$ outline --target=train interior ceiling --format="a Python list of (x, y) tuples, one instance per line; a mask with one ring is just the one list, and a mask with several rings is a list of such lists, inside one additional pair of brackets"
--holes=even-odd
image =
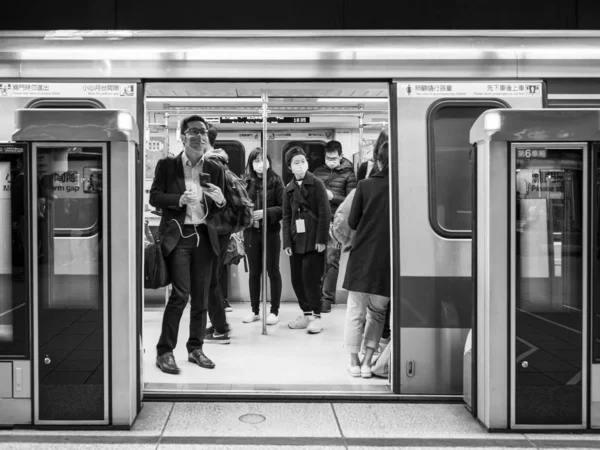
[[(388, 83), (146, 83), (146, 124), (145, 132), (146, 150), (144, 182), (144, 218), (154, 236), (161, 218), (149, 203), (149, 192), (157, 160), (167, 154), (176, 155), (182, 151), (179, 126), (181, 119), (192, 114), (201, 115), (219, 130), (215, 146), (228, 153), (230, 169), (240, 175), (244, 172), (249, 152), (263, 145), (263, 100), (267, 100), (266, 118), (267, 152), (272, 162), (272, 169), (287, 183), (292, 175), (284, 165), (284, 153), (293, 146), (300, 146), (307, 152), (310, 171), (325, 163), (324, 146), (327, 141), (336, 140), (342, 144), (343, 157), (350, 161), (356, 169), (361, 162), (370, 159), (373, 145), (382, 129), (389, 127)], [(189, 304), (183, 315), (179, 333), (179, 344), (173, 352), (181, 370), (179, 375), (164, 374), (155, 366), (156, 346), (169, 289), (145, 290), (143, 319), (144, 363), (144, 388), (146, 393), (211, 392), (304, 392), (385, 394), (391, 391), (388, 377), (354, 378), (347, 373), (349, 356), (343, 345), (347, 291), (342, 289), (348, 253), (341, 255), (335, 302), (330, 313), (323, 314), (324, 331), (314, 335), (287, 327), (301, 312), (291, 285), (289, 259), (281, 249), (279, 260), (283, 284), (278, 324), (263, 326), (263, 305), (260, 312), (261, 320), (251, 323), (242, 322), (251, 313), (247, 267), (244, 262), (226, 267), (221, 283), (223, 296), (231, 306), (226, 314), (230, 330), (228, 346), (205, 341), (204, 353), (215, 362), (215, 370), (202, 369), (188, 362), (185, 346), (189, 320)], [(267, 314), (271, 294), (267, 288)], [(378, 350), (384, 350), (385, 339)]]

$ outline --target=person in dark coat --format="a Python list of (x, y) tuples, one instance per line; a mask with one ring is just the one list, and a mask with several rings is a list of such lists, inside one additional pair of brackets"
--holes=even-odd
[[(226, 274), (224, 262), (227, 252), (228, 245), (231, 235), (231, 225), (219, 220), (218, 225), (215, 223), (209, 223), (209, 225), (213, 225), (217, 230), (220, 251), (213, 266), (209, 288), (208, 301), (208, 317), (211, 324), (206, 330), (204, 340), (205, 343), (230, 344), (230, 328), (226, 318), (226, 314), (228, 303), (223, 297), (223, 291), (222, 286), (226, 280)], [(209, 130), (209, 139), (211, 147), (204, 153), (204, 160), (220, 165), (224, 169), (228, 168), (229, 157), (225, 151), (221, 149), (214, 149), (213, 145), (216, 139), (216, 128), (212, 126)]]
[[(356, 186), (356, 179), (353, 164), (347, 159), (342, 156), (342, 146), (340, 142), (333, 140), (326, 143), (325, 148), (325, 164), (314, 170), (314, 176), (321, 179), (324, 183), (330, 204), (332, 221), (338, 207)], [(322, 312), (327, 313), (331, 311), (331, 306), (335, 299), (339, 270), (339, 263), (341, 255), (341, 247), (331, 232), (326, 251), (326, 264), (322, 286)]]
[[(390, 138), (387, 130), (383, 129), (380, 133), (374, 145), (372, 155), (372, 161), (370, 160), (366, 161), (360, 165), (357, 171), (357, 180), (360, 181), (375, 175), (379, 170), (376, 163), (378, 151), (381, 146)], [(389, 343), (391, 335), (390, 322), (390, 306), (388, 304), (382, 336), (382, 345)]]
[[(358, 183), (348, 220), (349, 226), (356, 231), (353, 240), (352, 248), (349, 258), (343, 287), (349, 291), (346, 314), (344, 340), (350, 355), (350, 364), (348, 370), (351, 376), (367, 378), (371, 377), (371, 362), (374, 351), (378, 348), (383, 329), (387, 307), (390, 299), (390, 245), (389, 212), (388, 144), (384, 143), (377, 153), (378, 173)], [(362, 365), (358, 355), (363, 341), (366, 349)]]
[[(224, 171), (221, 165), (204, 158), (204, 154), (210, 147), (208, 139), (208, 123), (201, 116), (193, 115), (182, 120), (180, 130), (184, 150), (176, 157), (169, 156), (159, 160), (155, 170), (155, 176), (150, 191), (149, 204), (163, 211), (157, 235), (168, 267), (171, 280), (172, 291), (164, 312), (161, 333), (157, 347), (156, 365), (164, 372), (177, 375), (180, 371), (172, 355), (177, 343), (180, 320), (189, 298), (191, 298), (189, 338), (187, 342), (188, 360), (202, 367), (212, 369), (216, 365), (202, 352), (207, 321), (208, 295), (212, 269), (220, 252), (218, 233), (212, 224), (213, 215), (219, 214), (226, 204), (224, 196)], [(207, 173), (211, 182), (201, 184), (200, 173)]]
[[(261, 280), (263, 265), (263, 227), (266, 223), (267, 231), (266, 251), (267, 255), (267, 272), (270, 280), (271, 296), (271, 301), (270, 313), (267, 319), (267, 325), (273, 325), (279, 322), (278, 316), (282, 289), (282, 279), (279, 265), (280, 259), (281, 241), (280, 236), (283, 199), (283, 180), (271, 169), (271, 160), (269, 154), (264, 162), (262, 158), (262, 149), (258, 146), (250, 154), (247, 162), (245, 179), (247, 192), (254, 205), (254, 226), (244, 230), (244, 245), (248, 257), (249, 271), (249, 287), (252, 312), (242, 320), (245, 324), (259, 320), (260, 304)], [(263, 208), (263, 191), (265, 172), (267, 181), (267, 207)]]
[(294, 174), (294, 178), (286, 186), (283, 198), (283, 245), (285, 253), (290, 256), (291, 276), (292, 286), (304, 314), (288, 324), (291, 329), (305, 329), (312, 334), (320, 333), (323, 329), (321, 321), (321, 305), (320, 282), (324, 266), (324, 251), (328, 241), (331, 212), (324, 183), (308, 171), (308, 164), (305, 152), (300, 147), (294, 147), (285, 154), (286, 164)]

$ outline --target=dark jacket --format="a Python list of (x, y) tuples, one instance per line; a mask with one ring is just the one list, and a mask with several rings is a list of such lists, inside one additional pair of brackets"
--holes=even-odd
[(323, 181), (326, 188), (333, 192), (334, 197), (330, 202), (332, 217), (339, 206), (352, 189), (356, 188), (357, 183), (352, 163), (347, 158), (341, 158), (340, 165), (332, 170), (325, 164), (314, 170), (314, 175)]
[(352, 247), (347, 265), (343, 288), (352, 291), (373, 294), (390, 297), (390, 240), (389, 217), (389, 177), (382, 174), (376, 174), (358, 183), (348, 220), (349, 227), (356, 230), (353, 238)]
[[(268, 233), (279, 232), (281, 228), (280, 223), (282, 219), (283, 193), (284, 188), (283, 183), (280, 177), (274, 173), (268, 180), (267, 185), (267, 205), (265, 217), (260, 223), (260, 227), (256, 228), (249, 228), (244, 231), (257, 230), (262, 230), (262, 224), (266, 221)], [(262, 179), (256, 179), (248, 175), (244, 179), (246, 185), (246, 189), (251, 200), (254, 204), (254, 210), (266, 209), (262, 207), (263, 197), (262, 185), (263, 185)]]
[[(316, 250), (316, 243), (327, 245), (329, 236), (329, 226), (331, 219), (331, 213), (326, 191), (323, 182), (307, 171), (301, 186), (297, 184), (295, 179), (289, 182), (285, 189), (283, 200), (283, 249), (291, 247), (294, 253), (306, 253)], [(305, 219), (305, 233), (296, 233), (296, 219)]]
[[(227, 205), (227, 206), (216, 213), (207, 217), (207, 224), (211, 225), (216, 231), (218, 235), (223, 236), (225, 235), (230, 236), (233, 230), (232, 224), (235, 220), (236, 216)], [(229, 156), (223, 149), (210, 149), (205, 153), (204, 158), (205, 162), (209, 160), (221, 165), (224, 169), (228, 169)], [(222, 189), (224, 196), (226, 195), (226, 191)], [(226, 240), (229, 238), (222, 238), (222, 239)]]
[[(179, 228), (171, 219), (175, 219), (180, 225), (184, 225), (187, 205), (179, 206), (179, 201), (186, 189), (182, 158), (183, 152), (175, 157), (169, 156), (161, 159), (157, 162), (154, 179), (150, 191), (149, 201), (151, 205), (162, 210), (162, 216), (157, 235), (162, 241), (162, 250), (165, 257), (173, 250), (178, 243), (181, 236)], [(210, 220), (214, 214), (218, 213), (220, 209), (209, 196), (205, 196), (205, 204), (208, 209), (207, 222), (208, 233), (214, 253), (218, 255), (220, 250), (218, 236), (214, 227), (210, 225)], [(205, 159), (203, 171), (211, 175), (211, 182), (224, 191), (224, 175), (222, 167), (212, 161)]]

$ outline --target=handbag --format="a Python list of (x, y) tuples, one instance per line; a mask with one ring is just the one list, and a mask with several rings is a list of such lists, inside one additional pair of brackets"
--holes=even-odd
[(155, 242), (148, 242), (145, 247), (144, 254), (144, 288), (149, 289), (156, 289), (164, 287), (170, 284), (170, 278), (168, 268), (162, 252), (161, 244), (160, 240)]
[(244, 262), (245, 272), (248, 272), (246, 256), (245, 248), (244, 243), (244, 238), (242, 232), (232, 233), (227, 248), (223, 263), (225, 265), (231, 265), (233, 264), (238, 265), (241, 260), (245, 261)]

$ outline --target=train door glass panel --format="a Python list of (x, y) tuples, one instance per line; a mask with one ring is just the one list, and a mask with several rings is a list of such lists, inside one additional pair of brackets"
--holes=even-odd
[(469, 164), (469, 155), (471, 148), (469, 141), (469, 131), (476, 119), (484, 112), (490, 109), (506, 107), (502, 102), (467, 100), (463, 101), (451, 100), (443, 100), (433, 105), (430, 110), (428, 119), (429, 131), (430, 217), (433, 228), (441, 235), (447, 237), (470, 237), (472, 204), (471, 206), (472, 176)]
[(9, 154), (5, 148), (0, 148), (0, 357), (29, 357), (29, 319), (30, 297), (28, 286), (27, 249), (27, 241), (28, 229), (25, 212), (27, 207), (26, 197), (26, 178), (23, 148), (14, 147)]
[(106, 149), (102, 145), (69, 147), (61, 146), (37, 146), (36, 194), (34, 198), (37, 218), (37, 243), (34, 269), (37, 276), (37, 313), (34, 318), (36, 327), (38, 382), (36, 386), (38, 400), (37, 404), (39, 421), (72, 420), (103, 423), (107, 416), (107, 401), (106, 326), (105, 281), (103, 263), (103, 159)]
[(513, 235), (514, 243), (514, 298), (513, 302), (514, 338), (513, 342), (514, 386), (513, 417), (514, 425), (582, 425), (585, 420), (585, 394), (583, 390), (587, 370), (584, 363), (586, 326), (585, 277), (584, 273), (586, 213), (584, 209), (586, 178), (585, 172), (586, 150), (582, 148), (552, 148), (545, 146), (513, 146), (513, 155), (515, 159)]

